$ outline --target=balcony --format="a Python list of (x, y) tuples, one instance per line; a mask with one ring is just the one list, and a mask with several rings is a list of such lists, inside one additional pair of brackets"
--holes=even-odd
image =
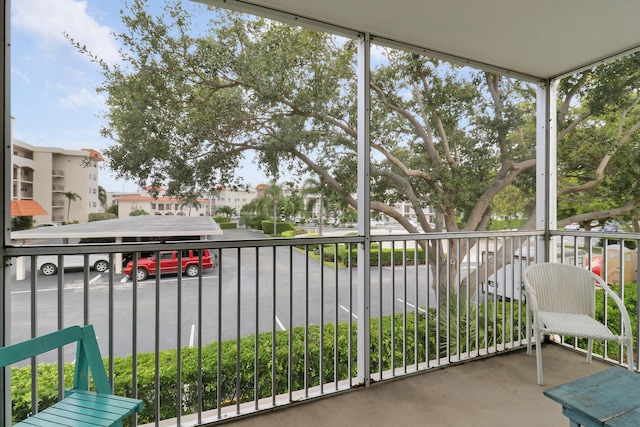
[(310, 421), (319, 426), (361, 425), (372, 426), (410, 426), (421, 425), (444, 426), (483, 426), (510, 427), (516, 424), (521, 427), (562, 426), (568, 425), (568, 420), (562, 413), (561, 406), (543, 395), (543, 390), (607, 369), (610, 365), (600, 361), (594, 361), (590, 364), (585, 363), (584, 355), (550, 344), (543, 348), (545, 374), (549, 379), (542, 388), (535, 383), (535, 355), (527, 356), (525, 352), (519, 351), (408, 377), (398, 381), (390, 381), (374, 385), (367, 389), (316, 400), (279, 411), (266, 412), (257, 416), (241, 417), (227, 425), (234, 427), (271, 427), (309, 425)]
[[(318, 410), (340, 426), (366, 421), (366, 416), (389, 421), (379, 425), (407, 425), (418, 419), (441, 420), (433, 425), (468, 425), (473, 420), (484, 420), (479, 425), (510, 425), (516, 415), (522, 425), (555, 425), (565, 421), (558, 406), (544, 397), (535, 379), (535, 358), (526, 356), (524, 342), (525, 302), (518, 292), (520, 272), (539, 257), (542, 232), (529, 231), (411, 235), (378, 230), (371, 238), (371, 267), (361, 267), (355, 254), (363, 238), (338, 233), (319, 238), (263, 239), (250, 231), (234, 230), (219, 241), (177, 242), (168, 243), (29, 246), (7, 248), (12, 257), (26, 257), (27, 280), (11, 282), (12, 341), (20, 341), (72, 324), (93, 324), (116, 392), (144, 399), (146, 408), (138, 421), (138, 425), (201, 425), (237, 418), (238, 425), (284, 425), (290, 419), (318, 419)], [(91, 269), (89, 253), (108, 253), (112, 266), (117, 252), (158, 253), (161, 249), (210, 249), (220, 263), (214, 270), (200, 268), (195, 278), (169, 273), (143, 280)], [(611, 281), (626, 277), (630, 267), (618, 257), (607, 257), (617, 246), (596, 246), (604, 237), (638, 243), (640, 236), (620, 233), (574, 232), (555, 232), (558, 262), (589, 266), (600, 256), (599, 266)], [(570, 340), (545, 344), (545, 387), (556, 385), (626, 361), (616, 345), (596, 347), (596, 362), (586, 365), (579, 346)], [(59, 254), (57, 277), (38, 273), (36, 255)], [(72, 349), (37, 359), (38, 363), (71, 363), (75, 357)], [(63, 254), (85, 254), (84, 269), (65, 269)], [(55, 399), (56, 388), (32, 390), (37, 399)], [(636, 270), (630, 283), (618, 287), (620, 293), (635, 295)], [(603, 314), (606, 322), (615, 322), (615, 314)], [(357, 333), (368, 322), (370, 334)], [(290, 406), (290, 402), (310, 401), (308, 405)], [(362, 374), (373, 386), (363, 388)], [(244, 417), (265, 410), (264, 416)], [(364, 305), (362, 295), (368, 295), (369, 304)], [(639, 307), (628, 307), (636, 316)], [(289, 406), (285, 411), (267, 411)], [(432, 259), (431, 269), (423, 260)]]

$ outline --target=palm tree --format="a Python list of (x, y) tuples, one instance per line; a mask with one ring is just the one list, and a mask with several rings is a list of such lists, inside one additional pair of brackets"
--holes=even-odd
[(74, 192), (69, 191), (62, 194), (68, 199), (68, 204), (67, 221), (65, 222), (69, 223), (70, 209), (72, 200), (73, 201), (80, 200), (81, 196)]
[(199, 200), (199, 195), (194, 193), (190, 193), (181, 199), (180, 208), (181, 209), (186, 206), (189, 208), (188, 212), (188, 216), (191, 216), (191, 208), (194, 207), (197, 211), (201, 206), (201, 204)]
[(107, 198), (107, 192), (105, 188), (101, 186), (98, 186), (98, 198), (101, 206), (104, 210), (106, 208)]
[(222, 206), (221, 206), (217, 209), (217, 213), (227, 216), (231, 217), (232, 216), (236, 213), (236, 210), (230, 206), (224, 205)]
[(308, 213), (312, 212), (318, 204), (319, 207), (318, 216), (318, 234), (322, 236), (323, 208), (326, 204), (326, 198), (323, 197), (323, 183), (313, 178), (308, 178), (303, 183), (301, 191), (301, 194), (304, 199), (307, 195), (315, 196), (309, 198), (306, 205)]
[(278, 201), (284, 202), (283, 194), (283, 190), (281, 186), (277, 185), (274, 179), (269, 185), (265, 191), (263, 199), (266, 199), (262, 202), (266, 205), (266, 204), (269, 199), (273, 207), (274, 233), (276, 235), (277, 225), (277, 209)]

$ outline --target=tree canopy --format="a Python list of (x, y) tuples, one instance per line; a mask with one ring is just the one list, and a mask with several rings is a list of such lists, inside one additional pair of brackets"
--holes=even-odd
[[(179, 1), (166, 3), (164, 16), (151, 16), (144, 0), (133, 0), (122, 16), (126, 31), (116, 36), (123, 42), (122, 62), (113, 66), (94, 58), (101, 66), (104, 82), (98, 90), (108, 96), (103, 135), (114, 142), (105, 152), (110, 168), (120, 176), (148, 185), (167, 188), (167, 194), (179, 196), (211, 187), (211, 182), (241, 185), (244, 181), (234, 173), (243, 154), (254, 155), (259, 166), (276, 180), (282, 171), (314, 176), (347, 206), (357, 206), (356, 51), (356, 42), (308, 29), (216, 9), (205, 32), (192, 31), (192, 17)], [(531, 210), (522, 214), (533, 218), (535, 191), (535, 87), (531, 84), (399, 50), (376, 48), (375, 66), (371, 72), (371, 208), (395, 219), (412, 233), (418, 230), (392, 205), (396, 201), (411, 202), (423, 231), (459, 231), (485, 230), (495, 210), (504, 211), (502, 191), (518, 192), (518, 204)], [(638, 90), (640, 53), (563, 79), (558, 86), (558, 168), (559, 224), (613, 217), (635, 217), (640, 203), (638, 132), (640, 117)], [(421, 210), (428, 205), (438, 213), (434, 229)]]

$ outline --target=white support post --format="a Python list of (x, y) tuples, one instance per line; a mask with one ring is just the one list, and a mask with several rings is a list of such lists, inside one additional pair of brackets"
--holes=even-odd
[(557, 226), (557, 135), (556, 115), (557, 80), (548, 80), (538, 84), (537, 96), (536, 166), (536, 229), (545, 231), (545, 235), (537, 242), (536, 249), (545, 248), (543, 261), (553, 261), (556, 256), (556, 246), (549, 237), (549, 230), (555, 230)]
[[(114, 258), (114, 266), (112, 266), (114, 269), (114, 273), (117, 274), (121, 274), (123, 269), (123, 259), (122, 252), (116, 252)], [(121, 238), (123, 237), (117, 237), (116, 236), (115, 241), (117, 244), (121, 244), (123, 239)]]
[[(11, 242), (10, 218), (11, 178), (11, 127), (10, 96), (10, 12), (11, 8), (10, 0), (4, 0), (2, 8), (0, 37), (1, 41), (0, 54), (0, 77), (2, 81), (2, 93), (0, 107), (0, 135), (2, 135), (3, 143), (0, 153), (0, 162), (2, 169), (2, 185), (0, 207), (2, 218), (0, 256), (0, 346), (10, 345), (10, 315), (11, 311), (10, 298), (11, 269), (9, 260), (6, 256), (6, 248)], [(10, 367), (0, 368), (0, 425), (12, 425)]]
[(358, 352), (357, 371), (358, 380), (368, 387), (370, 383), (370, 272), (369, 264), (370, 250), (370, 112), (370, 36), (368, 33), (359, 37), (358, 48), (358, 96), (357, 100), (358, 120), (358, 234), (364, 237), (364, 243), (358, 245), (358, 304), (358, 339), (357, 348)]

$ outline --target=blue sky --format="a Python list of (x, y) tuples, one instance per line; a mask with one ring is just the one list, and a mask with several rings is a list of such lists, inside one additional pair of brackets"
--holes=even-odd
[[(123, 28), (120, 18), (120, 10), (123, 6), (122, 0), (19, 0), (11, 2), (11, 113), (14, 118), (14, 137), (32, 145), (58, 147), (70, 149), (92, 148), (101, 151), (111, 143), (99, 135), (102, 120), (99, 116), (104, 112), (104, 95), (98, 95), (94, 89), (102, 82), (98, 66), (90, 62), (89, 58), (78, 53), (65, 37), (65, 33), (84, 44), (101, 58), (112, 63), (119, 60), (118, 51), (119, 47), (111, 32), (120, 32)], [(135, 191), (137, 187), (133, 183), (119, 180), (106, 168), (100, 171), (100, 184), (108, 191)], [(246, 175), (248, 168), (243, 172), (248, 182), (255, 186), (266, 179), (259, 174), (252, 177)], [(164, 2), (159, 0), (150, 2), (160, 8)]]

